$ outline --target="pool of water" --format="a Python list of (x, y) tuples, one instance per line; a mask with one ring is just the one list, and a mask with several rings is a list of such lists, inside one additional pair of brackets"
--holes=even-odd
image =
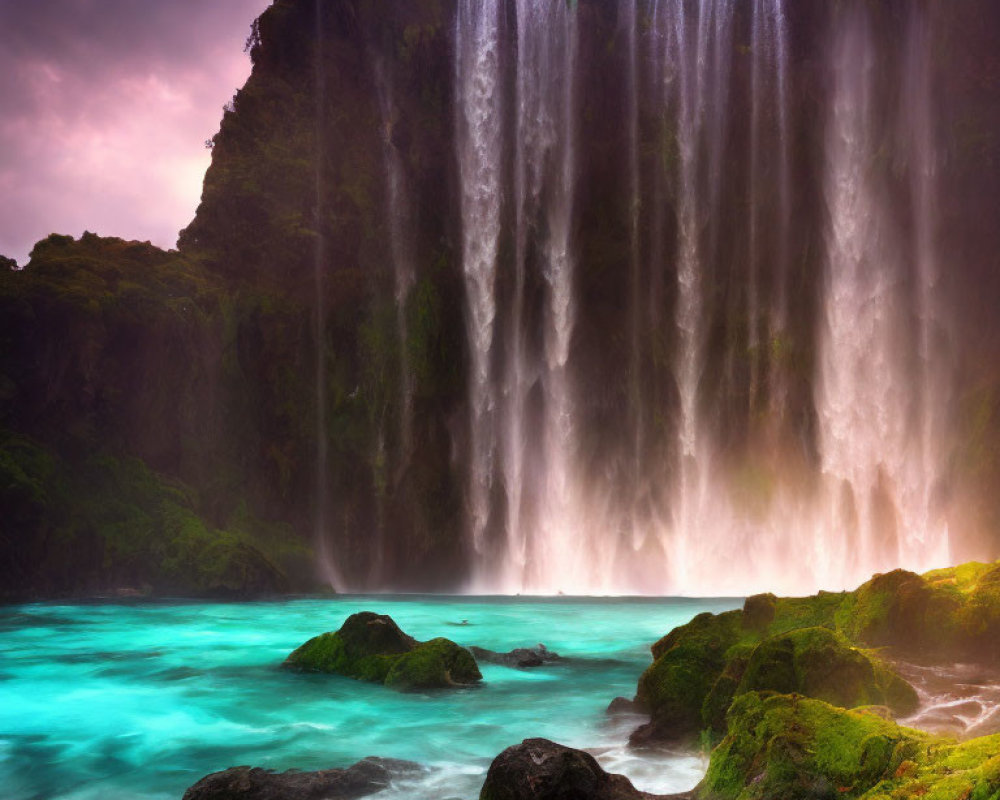
[[(420, 772), (402, 775), (378, 800), (455, 797), (474, 800), (492, 758), (506, 747), (535, 735), (592, 751), (607, 768), (628, 775), (640, 789), (658, 792), (683, 791), (697, 783), (706, 765), (693, 753), (631, 753), (625, 746), (628, 733), (641, 718), (609, 718), (604, 711), (613, 696), (634, 694), (637, 677), (650, 661), (649, 644), (701, 611), (720, 611), (739, 606), (737, 600), (414, 597), (377, 596), (248, 603), (37, 604), (0, 608), (0, 786), (5, 800), (179, 800), (185, 788), (209, 772), (244, 763), (281, 770), (343, 767), (369, 755), (411, 760), (424, 766)], [(348, 615), (364, 609), (390, 614), (406, 632), (421, 640), (441, 636), (499, 651), (543, 643), (566, 658), (563, 663), (525, 671), (483, 664), (484, 686), (450, 691), (406, 694), (336, 676), (295, 674), (279, 668), (287, 653), (313, 635), (338, 628)]]

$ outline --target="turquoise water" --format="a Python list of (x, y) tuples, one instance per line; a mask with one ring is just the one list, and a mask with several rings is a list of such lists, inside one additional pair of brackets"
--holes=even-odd
[[(490, 760), (504, 748), (533, 735), (592, 750), (607, 768), (627, 774), (642, 790), (662, 792), (684, 790), (696, 783), (705, 768), (699, 756), (683, 753), (634, 754), (624, 747), (628, 733), (642, 718), (608, 718), (603, 711), (613, 696), (634, 694), (637, 677), (650, 661), (649, 644), (701, 611), (720, 611), (737, 606), (733, 600), (395, 597), (378, 596), (251, 603), (40, 604), (0, 608), (0, 795), (6, 800), (179, 800), (185, 788), (207, 773), (240, 764), (302, 770), (346, 766), (368, 755), (413, 760), (425, 769), (402, 776), (377, 798), (476, 798)], [(340, 677), (294, 674), (278, 668), (290, 650), (317, 633), (337, 629), (347, 616), (361, 609), (387, 613), (418, 640), (442, 636), (500, 651), (541, 642), (567, 658), (564, 663), (525, 671), (485, 664), (483, 687), (410, 695)]]

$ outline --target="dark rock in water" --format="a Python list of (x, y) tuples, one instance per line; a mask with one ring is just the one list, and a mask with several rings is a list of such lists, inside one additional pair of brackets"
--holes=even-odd
[(614, 698), (609, 704), (606, 710), (606, 714), (638, 713), (641, 710), (634, 701), (625, 697), (620, 696)]
[(389, 616), (368, 612), (360, 612), (349, 617), (338, 631), (325, 633), (311, 639), (294, 651), (285, 662), (285, 666), (306, 671), (334, 673), (358, 679), (380, 683), (402, 690), (467, 686), (480, 681), (482, 677), (472, 653), (447, 639), (438, 638), (422, 643), (404, 633)]
[(475, 658), (479, 661), (517, 668), (529, 668), (541, 666), (548, 663), (563, 661), (562, 657), (550, 650), (540, 642), (535, 648), (516, 648), (506, 653), (502, 653), (475, 646), (468, 648)]
[(496, 757), (490, 767), (480, 794), (480, 800), (647, 800), (660, 799), (685, 800), (690, 795), (653, 795), (637, 790), (625, 776), (605, 772), (590, 754), (539, 738), (533, 738), (508, 748)]
[(334, 769), (306, 772), (292, 770), (281, 773), (245, 766), (234, 767), (208, 775), (189, 788), (183, 796), (183, 800), (349, 800), (372, 794), (385, 788), (390, 783), (391, 773), (385, 762), (379, 759), (369, 758), (361, 761), (346, 769)]

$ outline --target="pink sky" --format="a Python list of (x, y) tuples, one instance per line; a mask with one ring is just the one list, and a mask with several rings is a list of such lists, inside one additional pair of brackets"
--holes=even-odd
[(164, 248), (175, 247), (177, 234), (194, 216), (210, 154), (203, 143), (217, 131), (224, 105), (250, 74), (250, 60), (242, 49), (253, 19), (269, 5), (271, 0), (0, 0), (0, 253), (25, 264), (33, 243), (53, 232), (78, 236), (85, 230), (129, 239), (148, 240)]

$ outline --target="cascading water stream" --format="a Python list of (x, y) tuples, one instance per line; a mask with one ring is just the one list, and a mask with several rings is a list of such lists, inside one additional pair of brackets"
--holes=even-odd
[[(572, 504), (572, 404), (567, 368), (573, 323), (572, 237), (574, 164), (575, 14), (563, 4), (521, 0), (516, 5), (517, 25), (515, 153), (514, 157), (515, 257), (510, 339), (505, 360), (506, 379), (502, 395), (503, 419), (502, 473), (507, 502), (507, 524), (502, 585), (519, 589), (542, 586), (547, 581), (562, 583), (573, 578)], [(546, 301), (542, 323), (542, 354), (526, 339), (526, 293), (531, 269), (539, 269), (546, 286)], [(529, 437), (530, 393), (536, 383), (544, 393), (540, 435)]]
[[(471, 588), (477, 591), (751, 592), (768, 586), (790, 592), (842, 587), (900, 563), (918, 567), (947, 561), (947, 530), (934, 528), (930, 504), (943, 458), (944, 401), (934, 379), (941, 363), (935, 293), (935, 152), (929, 67), (930, 39), (920, 9), (909, 12), (905, 47), (879, 50), (868, 27), (871, 10), (858, 2), (827, 10), (833, 41), (820, 96), (822, 114), (798, 113), (800, 90), (790, 69), (789, 7), (783, 0), (756, 0), (745, 9), (725, 0), (626, 2), (617, 7), (617, 33), (622, 44), (624, 176), (617, 212), (624, 236), (621, 338), (625, 357), (623, 465), (603, 470), (581, 462), (583, 402), (574, 389), (573, 331), (577, 315), (577, 269), (588, 269), (573, 226), (577, 199), (577, 11), (574, 4), (518, 0), (505, 17), (497, 4), (460, 4), (456, 46), (457, 146), (461, 185), (462, 256), (470, 353), (468, 510), (473, 556)], [(891, 204), (889, 177), (876, 163), (891, 124), (910, 208), (903, 213)], [(903, 77), (899, 112), (872, 112), (892, 69)], [(828, 210), (803, 234), (793, 223), (793, 210), (802, 198)], [(671, 409), (648, 407), (655, 382), (673, 382), (677, 397)], [(814, 300), (794, 294), (818, 280), (803, 273), (821, 268), (825, 277)], [(806, 146), (791, 133), (802, 120), (821, 136)], [(648, 446), (665, 428), (675, 439), (672, 447)], [(739, 569), (718, 569), (735, 551), (742, 554)], [(807, 332), (813, 301), (823, 324)], [(792, 183), (802, 169), (811, 170), (811, 185)], [(649, 355), (659, 347), (667, 357), (655, 364)]]
[[(823, 471), (830, 483), (836, 518), (844, 530), (853, 531), (853, 547), (863, 573), (884, 563), (922, 569), (947, 559), (947, 532), (928, 530), (927, 510), (934, 481), (926, 457), (926, 426), (920, 423), (915, 436), (913, 419), (934, 413), (926, 382), (928, 333), (913, 330), (905, 293), (908, 266), (899, 259), (899, 239), (887, 215), (886, 190), (872, 167), (877, 148), (873, 82), (875, 66), (869, 21), (861, 9), (849, 9), (841, 14), (833, 54), (833, 101), (828, 133), (826, 190), (831, 220), (828, 241), (828, 282), (825, 294), (825, 324), (820, 338), (822, 365), (818, 396)], [(911, 49), (918, 48), (920, 58), (930, 58), (926, 47), (911, 38), (907, 72), (916, 71), (908, 98), (917, 132), (909, 165), (916, 212), (912, 222), (917, 254), (918, 306), (927, 303), (933, 243), (924, 185), (933, 151), (927, 121), (920, 119), (930, 89)], [(928, 326), (928, 307), (918, 308), (918, 326)], [(919, 363), (917, 381), (910, 364)]]
[[(502, 199), (501, 166), (502, 95), (500, 88), (499, 6), (497, 0), (462, 0), (458, 7), (456, 38), (456, 72), (457, 102), (456, 135), (461, 186), (462, 260), (466, 291), (466, 323), (471, 361), (469, 382), (470, 422), (470, 458), (468, 482), (469, 523), (473, 550), (482, 556), (489, 519), (495, 443), (493, 423), (495, 403), (491, 387), (490, 355), (494, 338), (496, 275)], [(477, 557), (476, 566), (483, 566)]]
[(933, 118), (930, 25), (926, 9), (917, 6), (911, 15), (907, 29), (904, 90), (901, 100), (901, 131), (908, 159), (912, 213), (911, 245), (916, 279), (917, 320), (919, 325), (918, 360), (920, 395), (920, 473), (922, 477), (921, 494), (923, 518), (917, 528), (927, 540), (919, 545), (937, 551), (931, 556), (935, 561), (950, 562), (947, 522), (940, 517), (933, 501), (942, 455), (940, 444), (944, 434), (947, 403), (946, 387), (951, 383), (947, 371), (941, 367), (950, 362), (948, 349), (950, 338), (945, 330), (944, 316), (938, 312), (936, 294), (939, 278), (936, 232), (937, 160)]
[[(692, 562), (701, 563), (707, 556), (701, 550), (709, 544), (704, 525), (704, 508), (709, 501), (708, 448), (700, 428), (699, 385), (704, 367), (703, 298), (706, 262), (712, 255), (712, 242), (705, 246), (703, 236), (717, 198), (723, 132), (728, 59), (722, 54), (729, 48), (731, 9), (724, 3), (705, 0), (694, 7), (694, 15), (683, 4), (668, 4), (664, 9), (664, 40), (667, 52), (664, 58), (676, 109), (676, 143), (678, 155), (674, 189), (677, 212), (677, 303), (675, 313), (678, 340), (675, 371), (680, 397), (680, 415), (677, 450), (679, 458), (674, 531), (666, 543), (673, 583), (681, 586), (692, 571)], [(707, 178), (707, 185), (702, 187), (703, 176)]]
[(637, 550), (641, 543), (642, 531), (637, 519), (644, 433), (642, 390), (643, 352), (642, 345), (642, 282), (640, 242), (640, 222), (641, 192), (639, 166), (639, 84), (636, 0), (628, 0), (622, 7), (624, 11), (624, 25), (628, 46), (628, 173), (630, 192), (629, 209), (630, 285), (629, 333), (630, 337), (629, 391), (631, 426), (631, 461), (629, 475), (636, 496), (633, 500), (629, 523), (633, 548)]
[(388, 204), (389, 241), (393, 267), (397, 331), (399, 343), (399, 370), (401, 387), (400, 442), (403, 455), (399, 467), (404, 469), (412, 448), (412, 417), (413, 377), (406, 351), (408, 341), (407, 302), (415, 281), (415, 268), (412, 258), (411, 226), (408, 199), (408, 190), (403, 159), (393, 139), (397, 117), (391, 77), (380, 59), (375, 59), (374, 70), (382, 127), (383, 154)]
[(343, 590), (344, 583), (336, 566), (328, 529), (329, 520), (326, 341), (326, 278), (327, 260), (325, 231), (326, 213), (323, 165), (326, 104), (326, 66), (324, 58), (324, 19), (321, 0), (316, 0), (315, 9), (316, 38), (315, 43), (315, 100), (316, 116), (315, 139), (315, 244), (313, 263), (315, 296), (314, 329), (315, 346), (316, 436), (316, 469), (314, 539), (321, 574), (324, 580), (337, 591)]

